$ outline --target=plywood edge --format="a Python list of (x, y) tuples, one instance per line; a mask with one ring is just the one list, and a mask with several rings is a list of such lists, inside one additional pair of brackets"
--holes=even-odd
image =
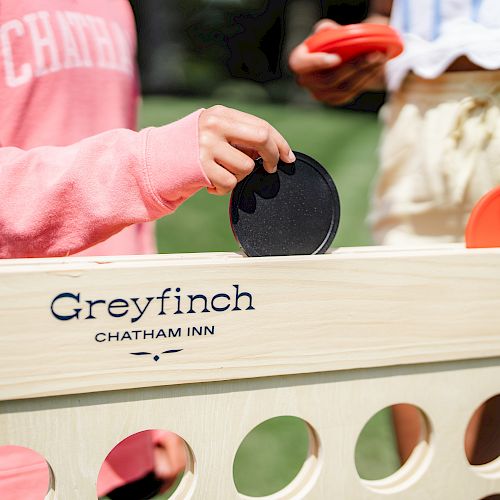
[(143, 267), (206, 265), (236, 265), (249, 266), (259, 263), (273, 263), (277, 265), (284, 263), (326, 261), (357, 259), (363, 260), (367, 259), (404, 258), (417, 258), (459, 256), (500, 256), (500, 248), (476, 249), (466, 249), (462, 244), (452, 244), (436, 247), (409, 247), (405, 248), (385, 246), (359, 247), (346, 247), (334, 248), (321, 255), (301, 255), (249, 258), (240, 253), (223, 252), (205, 253), (167, 254), (136, 256), (70, 257), (62, 258), (32, 259), (0, 259), (0, 280), (3, 273), (20, 273), (58, 270), (63, 272), (68, 269), (78, 271), (107, 268), (119, 269)]

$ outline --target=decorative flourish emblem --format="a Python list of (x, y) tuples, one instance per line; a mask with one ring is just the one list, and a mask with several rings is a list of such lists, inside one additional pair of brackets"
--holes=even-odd
[(152, 355), (155, 362), (158, 362), (160, 358), (160, 354), (167, 354), (176, 353), (181, 351), (184, 349), (174, 349), (172, 350), (168, 350), (164, 351), (159, 354), (156, 354), (148, 352), (142, 352), (144, 351), (138, 352), (133, 352), (129, 354), (133, 355), (138, 356)]

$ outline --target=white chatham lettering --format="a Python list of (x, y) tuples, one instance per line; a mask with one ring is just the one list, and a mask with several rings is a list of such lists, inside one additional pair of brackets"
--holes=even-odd
[(6, 87), (18, 87), (29, 83), (33, 78), (68, 69), (79, 68), (96, 68), (117, 71), (133, 77), (135, 71), (134, 56), (135, 43), (120, 24), (114, 21), (107, 21), (103, 18), (72, 11), (58, 11), (53, 12), (41, 11), (28, 13), (21, 19), (11, 19), (0, 25), (0, 55), (2, 56), (5, 82)]
[(25, 33), (24, 25), (19, 19), (13, 19), (0, 26), (0, 40), (4, 64), (5, 78), (6, 85), (9, 87), (16, 87), (27, 83), (32, 77), (32, 69), (30, 64), (26, 62), (20, 64), (17, 75), (13, 59), (13, 54), (11, 40), (11, 35), (17, 37), (22, 37)]
[(64, 12), (56, 11), (56, 17), (61, 35), (64, 51), (64, 68), (70, 68), (83, 67), (83, 63), (78, 45)]
[(92, 67), (93, 65), (89, 45), (85, 28), (88, 27), (88, 22), (85, 16), (77, 12), (67, 11), (66, 10), (65, 14), (69, 24), (73, 27), (75, 32), (78, 39), (79, 44), (83, 60), (83, 67)]
[[(40, 11), (24, 16), (24, 20), (29, 28), (35, 56), (35, 76), (41, 76), (48, 73), (58, 71), (61, 69), (57, 45), (53, 30), (49, 20), (50, 16), (47, 11)], [(46, 62), (45, 52), (49, 53), (50, 65)], [(43, 35), (39, 30), (39, 21), (43, 28)]]
[(132, 52), (132, 45), (129, 39), (126, 34), (123, 30), (116, 22), (112, 22), (111, 27), (116, 44), (118, 59), (119, 69), (125, 73), (132, 75), (134, 70), (133, 64), (130, 55)]
[(119, 69), (117, 63), (116, 54), (111, 36), (106, 23), (102, 18), (88, 15), (87, 18), (93, 37), (97, 52), (97, 66), (106, 69)]

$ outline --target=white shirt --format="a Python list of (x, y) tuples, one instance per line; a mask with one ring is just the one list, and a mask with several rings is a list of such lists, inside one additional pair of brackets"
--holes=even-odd
[(460, 56), (466, 56), (477, 65), (490, 70), (500, 68), (500, 0), (394, 0), (391, 19), (391, 23), (403, 36), (405, 47), (403, 54), (387, 64), (388, 86), (390, 90), (396, 90), (410, 71), (424, 78), (433, 79), (443, 73), (450, 64)]

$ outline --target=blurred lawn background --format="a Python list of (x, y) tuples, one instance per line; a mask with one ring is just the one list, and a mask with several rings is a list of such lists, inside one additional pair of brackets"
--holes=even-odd
[[(367, 245), (371, 243), (365, 219), (368, 208), (369, 193), (377, 164), (376, 151), (380, 132), (376, 114), (331, 109), (317, 105), (274, 104), (269, 102), (249, 102), (243, 99), (150, 96), (144, 98), (141, 116), (141, 127), (164, 124), (175, 120), (197, 109), (219, 103), (258, 115), (273, 124), (288, 140), (292, 148), (313, 156), (329, 170), (339, 190), (342, 210), (340, 228), (333, 246)], [(244, 441), (237, 454), (234, 466), (234, 479), (240, 492), (251, 496), (271, 494), (285, 486), (298, 472), (307, 452), (307, 434), (305, 426), (299, 419), (281, 418), (272, 420), (260, 426)], [(216, 197), (201, 191), (181, 206), (175, 213), (159, 221), (156, 229), (161, 253), (224, 251), (238, 250), (230, 228), (228, 216), (229, 197)], [(384, 477), (399, 468), (389, 411), (382, 411), (373, 418), (363, 432), (356, 450), (356, 462), (361, 475), (368, 480)], [(159, 498), (169, 498), (167, 493)]]

